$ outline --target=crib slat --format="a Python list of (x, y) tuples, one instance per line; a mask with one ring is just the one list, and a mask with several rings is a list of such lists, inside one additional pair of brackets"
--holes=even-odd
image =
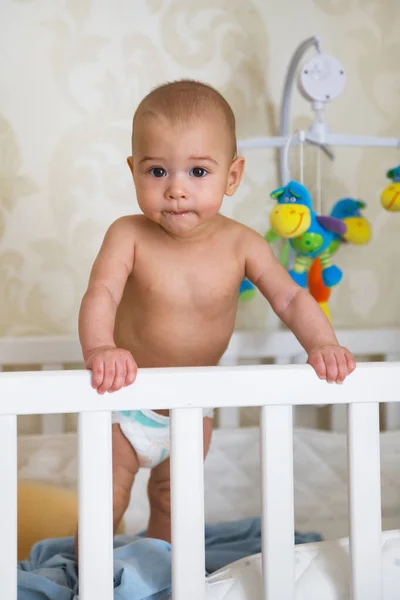
[(78, 430), (79, 434), (79, 600), (113, 600), (113, 536), (112, 513), (112, 451), (111, 428), (111, 412), (88, 412), (79, 414)]
[(295, 573), (294, 568), (294, 511), (293, 488), (293, 420), (291, 406), (263, 406), (261, 410), (261, 471), (262, 493), (262, 564), (263, 568), (264, 600), (294, 600)]
[(1, 451), (0, 470), (0, 554), (0, 597), (8, 600), (17, 600), (17, 416), (0, 416), (0, 447)]
[(382, 598), (382, 570), (381, 521), (380, 466), (379, 413), (379, 404), (348, 404), (348, 444), (349, 490), (350, 537), (350, 545), (352, 572), (352, 600), (363, 600), (367, 598), (378, 600)]
[(205, 600), (205, 555), (204, 532), (204, 475), (203, 452), (203, 409), (191, 408), (189, 409), (176, 409), (171, 411), (171, 514), (172, 536), (172, 576), (173, 600)]

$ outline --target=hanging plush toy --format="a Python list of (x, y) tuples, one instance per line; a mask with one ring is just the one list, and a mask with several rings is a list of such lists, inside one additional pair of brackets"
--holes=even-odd
[[(366, 206), (364, 202), (350, 198), (344, 198), (336, 203), (331, 212), (331, 216), (339, 219), (347, 226), (347, 231), (342, 236), (336, 235), (329, 248), (330, 256), (335, 255), (342, 243), (349, 243), (357, 245), (362, 245), (368, 243), (371, 238), (371, 226), (367, 219), (363, 216), (362, 211)], [(322, 268), (319, 258), (314, 260), (308, 274), (308, 286), (310, 293), (319, 304), (324, 311), (327, 317), (331, 320), (328, 303), (331, 293), (331, 289), (324, 285), (322, 278)]]
[(332, 287), (340, 282), (343, 272), (335, 265), (331, 265), (329, 248), (336, 235), (343, 236), (347, 230), (346, 225), (339, 219), (329, 216), (320, 216), (313, 211), (311, 198), (307, 189), (300, 183), (292, 181), (285, 186), (278, 189), (271, 193), (271, 197), (277, 200), (277, 205), (270, 214), (270, 222), (272, 230), (281, 237), (289, 239), (290, 244), (297, 254), (293, 268), (289, 272), (294, 281), (302, 287), (306, 287), (308, 272), (315, 258), (319, 257), (321, 263), (323, 284), (327, 287)]
[(400, 165), (388, 171), (386, 174), (387, 177), (392, 180), (391, 184), (385, 188), (381, 195), (381, 204), (387, 211), (392, 212), (400, 212)]
[(331, 216), (341, 220), (347, 226), (347, 231), (341, 236), (337, 236), (330, 248), (331, 255), (335, 254), (341, 243), (346, 242), (358, 245), (364, 245), (370, 241), (372, 233), (370, 224), (361, 211), (366, 208), (365, 202), (351, 198), (345, 198), (338, 201), (334, 206), (331, 212)]

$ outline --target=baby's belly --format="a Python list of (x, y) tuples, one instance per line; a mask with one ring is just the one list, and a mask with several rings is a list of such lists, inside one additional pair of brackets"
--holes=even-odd
[(169, 317), (165, 319), (153, 318), (124, 318), (117, 319), (115, 330), (115, 340), (117, 345), (130, 351), (139, 367), (207, 366), (216, 365), (228, 346), (235, 325), (235, 311), (232, 315), (226, 315), (217, 321), (208, 322), (194, 318), (187, 319)]

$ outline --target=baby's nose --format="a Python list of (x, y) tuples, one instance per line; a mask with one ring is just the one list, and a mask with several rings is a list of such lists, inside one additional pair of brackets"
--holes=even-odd
[(187, 199), (188, 195), (184, 187), (177, 181), (175, 181), (170, 184), (166, 191), (166, 195), (168, 199), (173, 200), (182, 200)]
[(181, 199), (185, 199), (187, 198), (187, 194), (183, 190), (175, 189), (172, 189), (168, 190), (167, 196), (170, 200)]

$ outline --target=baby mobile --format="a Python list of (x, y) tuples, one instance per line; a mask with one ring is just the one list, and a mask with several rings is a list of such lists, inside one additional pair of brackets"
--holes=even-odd
[[(371, 240), (371, 225), (362, 213), (366, 207), (365, 202), (349, 197), (338, 200), (328, 215), (321, 215), (321, 173), (318, 153), (317, 174), (317, 210), (314, 210), (311, 196), (308, 190), (303, 184), (303, 143), (300, 143), (300, 182), (292, 180), (284, 186), (273, 191), (270, 195), (277, 202), (270, 215), (270, 229), (265, 236), (266, 241), (270, 243), (280, 239), (285, 240), (280, 256), (280, 262), (287, 268), (294, 281), (303, 288), (308, 288), (309, 292), (319, 304), (330, 321), (331, 317), (328, 304), (332, 288), (339, 284), (343, 275), (339, 267), (332, 263), (332, 258), (343, 244), (365, 245)], [(400, 211), (400, 166), (386, 173), (393, 183), (382, 192), (381, 201), (386, 210)], [(255, 292), (254, 287), (248, 280), (243, 280), (239, 297), (244, 300), (253, 298)], [(293, 267), (289, 268), (289, 252), (291, 248), (294, 255)], [(290, 138), (286, 150), (286, 163), (290, 142)]]

